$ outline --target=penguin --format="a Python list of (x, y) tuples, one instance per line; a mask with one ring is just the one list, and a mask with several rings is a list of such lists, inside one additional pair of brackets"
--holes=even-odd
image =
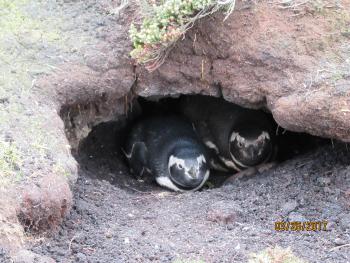
[(274, 124), (271, 119), (265, 112), (257, 110), (243, 108), (237, 105), (228, 102), (222, 99), (205, 96), (188, 96), (181, 99), (180, 106), (182, 113), (193, 122), (197, 133), (204, 143), (211, 150), (210, 164), (212, 169), (228, 172), (234, 171), (239, 172), (249, 168), (257, 166), (272, 160), (276, 150), (274, 136)]
[(131, 129), (126, 141), (124, 152), (129, 164), (131, 172), (138, 177), (143, 177), (147, 175), (151, 175), (159, 185), (174, 191), (182, 192), (199, 190), (206, 182), (210, 173), (210, 169), (206, 159), (206, 150), (194, 131), (191, 123), (178, 116), (154, 116), (136, 122)]

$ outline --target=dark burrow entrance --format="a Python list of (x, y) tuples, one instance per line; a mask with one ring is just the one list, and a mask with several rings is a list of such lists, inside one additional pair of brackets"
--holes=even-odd
[[(270, 247), (289, 247), (299, 256), (309, 262), (349, 262), (348, 244), (350, 239), (350, 153), (343, 144), (334, 143), (307, 135), (288, 132), (278, 128), (280, 149), (278, 165), (260, 174), (237, 181), (233, 184), (220, 187), (220, 182), (214, 182), (214, 188), (207, 188), (200, 191), (179, 194), (160, 187), (154, 183), (140, 182), (134, 179), (130, 174), (120, 149), (133, 117), (117, 122), (108, 122), (96, 126), (82, 143), (76, 156), (80, 164), (79, 177), (73, 190), (74, 196), (74, 204), (69, 215), (60, 227), (56, 235), (47, 239), (33, 240), (34, 244), (32, 250), (37, 253), (53, 257), (58, 263), (75, 262), (167, 262), (172, 263), (198, 262), (203, 263), (248, 262), (249, 255)], [(301, 232), (275, 231), (274, 224), (278, 221), (322, 221), (327, 220), (329, 230), (320, 232)], [(179, 99), (145, 100), (139, 99), (143, 116), (157, 112), (173, 112)]]
[[(77, 160), (91, 178), (106, 180), (114, 185), (134, 191), (152, 191), (152, 189), (161, 189), (151, 178), (138, 181), (130, 172), (124, 155), (122, 151), (127, 135), (135, 121), (154, 115), (170, 116), (175, 115), (183, 117), (180, 101), (186, 96), (183, 95), (177, 98), (137, 98), (130, 108), (128, 115), (123, 117), (120, 121), (113, 121), (100, 124), (94, 127), (86, 139), (82, 141), (76, 155)], [(279, 127), (273, 120), (272, 116), (269, 116), (272, 121), (273, 128), (276, 133), (276, 143), (278, 150), (275, 159), (276, 163), (280, 163), (317, 148), (331, 142), (328, 140), (316, 137), (303, 133), (296, 133), (285, 130)], [(225, 180), (232, 175), (232, 172), (228, 173), (220, 172), (212, 170), (211, 175), (208, 181), (202, 189), (203, 190), (210, 188), (220, 187)]]

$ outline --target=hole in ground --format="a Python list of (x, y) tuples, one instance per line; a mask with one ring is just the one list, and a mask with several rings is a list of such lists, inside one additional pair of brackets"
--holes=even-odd
[[(181, 194), (170, 193), (154, 184), (143, 184), (136, 181), (129, 173), (119, 149), (124, 139), (124, 134), (132, 123), (132, 117), (124, 121), (103, 123), (95, 127), (86, 139), (82, 143), (77, 156), (81, 166), (79, 179), (74, 188), (75, 203), (69, 216), (60, 229), (59, 234), (34, 246), (33, 252), (51, 256), (58, 262), (126, 262), (179, 262), (197, 259), (204, 262), (241, 262), (246, 262), (250, 253), (264, 249), (269, 245), (279, 245), (285, 247), (294, 244), (293, 249), (300, 252), (300, 256), (308, 260), (323, 262), (325, 258), (335, 262), (345, 262), (347, 254), (340, 249), (336, 250), (330, 255), (328, 250), (324, 250), (324, 240), (319, 238), (321, 234), (327, 236), (327, 240), (349, 240), (346, 230), (348, 226), (349, 202), (345, 194), (350, 190), (349, 169), (349, 152), (344, 148), (328, 146), (314, 149), (322, 144), (323, 140), (303, 134), (281, 133), (279, 140), (284, 149), (279, 156), (283, 163), (272, 171), (246, 180), (239, 180), (236, 184), (207, 191)], [(288, 235), (274, 230), (274, 222), (281, 221), (315, 221), (326, 220), (332, 224), (331, 231), (300, 233), (300, 236), (307, 236), (295, 242), (295, 235)], [(144, 110), (142, 117), (160, 107), (168, 107), (172, 111), (171, 103), (177, 104), (177, 99), (165, 99), (158, 102), (140, 101), (141, 105)], [(313, 150), (312, 153), (301, 154)]]
[[(132, 113), (129, 117), (117, 122), (108, 122), (100, 124), (94, 127), (86, 139), (82, 141), (76, 156), (84, 175), (92, 178), (105, 180), (121, 188), (136, 191), (148, 192), (149, 191), (163, 191), (164, 189), (158, 186), (153, 180), (142, 182), (136, 180), (134, 176), (130, 174), (126, 161), (121, 149), (131, 126), (138, 119), (153, 115), (166, 114), (181, 114), (181, 110), (180, 101), (184, 96), (177, 98), (138, 98), (133, 105)], [(312, 150), (330, 141), (302, 133), (295, 133), (278, 128), (277, 124), (273, 121), (277, 135), (276, 140), (278, 147), (278, 152), (276, 159), (280, 163)], [(207, 186), (203, 188), (219, 187), (231, 174), (212, 171)]]

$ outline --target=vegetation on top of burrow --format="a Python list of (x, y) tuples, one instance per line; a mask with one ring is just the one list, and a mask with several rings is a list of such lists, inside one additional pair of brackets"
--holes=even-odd
[(227, 0), (223, 1), (217, 0), (143, 0), (140, 5), (142, 20), (139, 26), (132, 24), (129, 32), (134, 48), (131, 53), (131, 57), (141, 64), (145, 64), (147, 69), (151, 71), (159, 67), (163, 62), (171, 48), (187, 31), (199, 19), (214, 13), (220, 10), (226, 10), (226, 17), (233, 11), (235, 4), (235, 0)]
[(307, 262), (299, 258), (294, 255), (290, 248), (282, 248), (278, 246), (277, 246), (273, 248), (267, 248), (257, 253), (255, 253), (251, 254), (248, 263), (305, 263)]

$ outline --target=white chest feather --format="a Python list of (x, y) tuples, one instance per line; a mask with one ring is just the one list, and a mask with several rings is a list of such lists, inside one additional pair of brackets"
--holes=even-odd
[(209, 141), (205, 141), (205, 145), (209, 148), (213, 150), (218, 154), (219, 153), (219, 149), (218, 148), (213, 142)]
[(156, 180), (159, 185), (165, 187), (174, 191), (181, 192), (189, 192), (199, 190), (205, 183), (209, 177), (210, 173), (209, 170), (208, 170), (205, 175), (201, 184), (197, 187), (193, 189), (189, 190), (184, 190), (179, 188), (167, 177), (157, 177)]
[(180, 189), (167, 177), (157, 177), (156, 180), (159, 185), (175, 191), (183, 192), (184, 191)]
[(232, 161), (225, 158), (221, 156), (218, 157), (221, 159), (221, 160), (226, 166), (227, 167), (234, 169), (237, 171), (241, 171), (241, 169), (233, 162)]

